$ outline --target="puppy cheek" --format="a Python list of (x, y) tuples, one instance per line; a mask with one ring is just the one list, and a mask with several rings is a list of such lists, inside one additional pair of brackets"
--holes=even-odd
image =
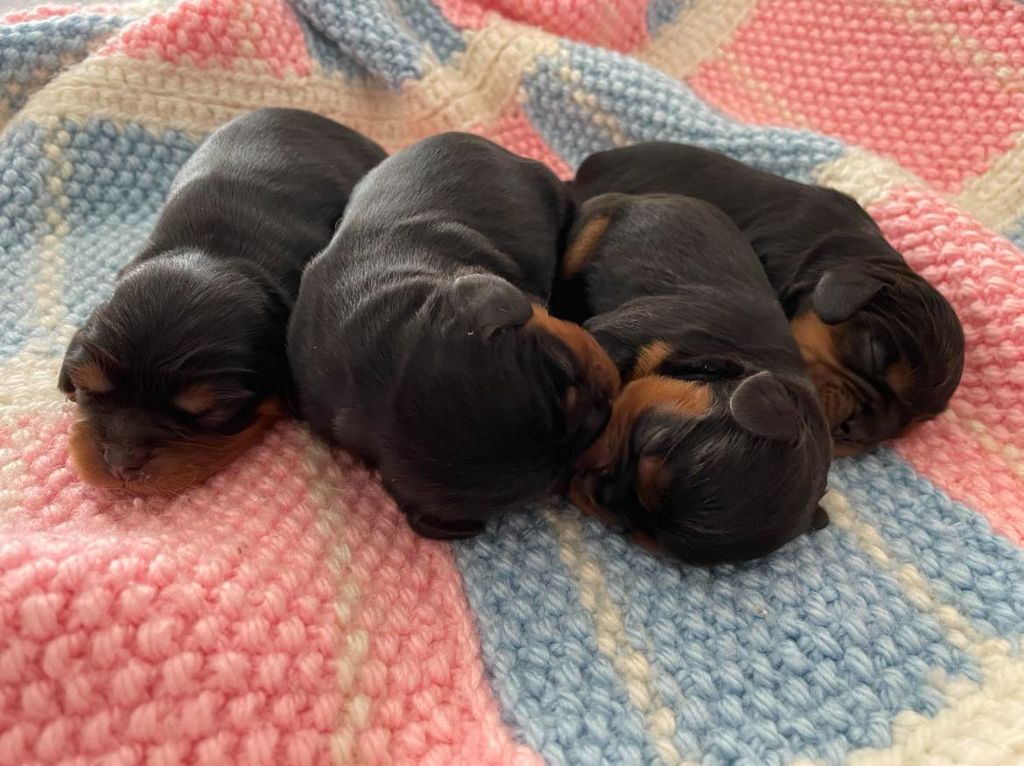
[(105, 489), (117, 489), (122, 487), (121, 483), (108, 473), (105, 462), (103, 458), (98, 435), (90, 422), (85, 417), (80, 417), (72, 426), (69, 434), (68, 449), (71, 460), (81, 479), (87, 483)]
[(163, 447), (147, 465), (145, 480), (130, 483), (127, 488), (136, 494), (145, 495), (176, 494), (201, 483), (223, 470), (258, 442), (268, 430), (280, 420), (279, 408), (268, 405), (264, 410), (262, 406), (255, 421), (240, 433), (224, 437), (209, 437)]
[(851, 416), (854, 410), (854, 403), (852, 398), (843, 386), (836, 382), (832, 376), (812, 369), (811, 376), (830, 427), (836, 427)]

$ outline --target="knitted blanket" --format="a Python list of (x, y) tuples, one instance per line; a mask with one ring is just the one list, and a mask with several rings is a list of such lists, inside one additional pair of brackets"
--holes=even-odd
[[(7, 15), (0, 24), (0, 660), (0, 764), (467, 764), (1023, 764), (1024, 760), (1024, 253), (1024, 6), (1011, 0), (618, 0), (614, 2), (433, 0), (188, 0), (179, 4), (43, 8)], [(109, 291), (115, 271), (144, 240), (173, 175), (205, 135), (228, 119), (264, 104), (314, 109), (366, 133), (392, 150), (446, 128), (479, 132), (566, 175), (588, 152), (646, 139), (701, 143), (773, 172), (842, 189), (865, 205), (894, 245), (951, 300), (963, 320), (969, 349), (963, 383), (947, 414), (866, 458), (837, 460), (830, 479), (830, 528), (749, 565), (701, 571), (659, 560), (566, 508), (541, 507), (497, 521), (478, 539), (450, 546), (414, 537), (372, 473), (344, 455), (331, 454), (298, 425), (281, 425), (239, 462), (201, 488), (167, 500), (126, 500), (83, 485), (68, 462), (65, 437), (74, 414), (55, 389), (60, 356), (73, 330)]]

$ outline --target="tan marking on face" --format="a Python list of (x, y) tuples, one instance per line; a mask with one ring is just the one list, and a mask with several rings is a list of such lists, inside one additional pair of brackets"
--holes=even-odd
[(633, 368), (629, 375), (629, 380), (634, 380), (654, 374), (659, 367), (673, 352), (672, 346), (663, 341), (659, 340), (648, 344), (641, 348)]
[(891, 391), (902, 398), (913, 383), (913, 373), (906, 361), (901, 359), (890, 365), (886, 372), (885, 377), (886, 383)]
[(658, 455), (648, 455), (643, 457), (638, 461), (637, 474), (637, 494), (641, 504), (648, 510), (653, 510), (657, 508), (666, 490), (669, 476), (663, 456)]
[(610, 220), (608, 216), (598, 216), (588, 222), (570, 244), (566, 251), (563, 261), (562, 277), (569, 278), (578, 273), (589, 261), (600, 239), (606, 231)]
[(824, 323), (815, 312), (809, 311), (791, 320), (790, 328), (799, 348), (810, 378), (814, 384), (830, 427), (836, 427), (848, 418), (855, 410), (856, 402), (841, 371), (845, 368), (839, 360), (836, 340), (838, 334), (843, 332), (843, 325), (830, 326)]
[(656, 409), (676, 413), (685, 418), (699, 417), (707, 414), (713, 404), (709, 385), (661, 376), (649, 376), (631, 382), (625, 386), (613, 405), (612, 414), (608, 425), (589, 450), (583, 455), (578, 464), (580, 470), (607, 470), (622, 461), (629, 446), (629, 438), (636, 420), (649, 410)]
[(105, 372), (96, 362), (89, 361), (71, 369), (69, 373), (70, 378), (75, 388), (92, 394), (101, 394), (110, 392), (114, 387)]
[(260, 441), (262, 437), (280, 418), (280, 407), (274, 399), (268, 399), (260, 406), (256, 420), (248, 427), (239, 433), (227, 436), (207, 436), (159, 446), (154, 451), (154, 457), (143, 466), (143, 477), (135, 481), (122, 482), (109, 474), (102, 454), (102, 445), (95, 429), (87, 418), (80, 418), (73, 424), (69, 437), (69, 454), (82, 479), (88, 483), (105, 489), (120, 490), (139, 495), (174, 495), (201, 483), (226, 467), (248, 449)]
[(527, 325), (528, 328), (549, 333), (563, 342), (575, 356), (584, 372), (585, 378), (594, 389), (603, 393), (610, 399), (618, 393), (621, 385), (620, 375), (616, 366), (590, 333), (574, 323), (554, 318), (540, 305), (534, 304), (532, 316)]
[(188, 387), (174, 398), (173, 403), (178, 408), (193, 415), (199, 415), (213, 408), (217, 403), (216, 391), (208, 384), (200, 383)]
[(791, 320), (790, 328), (801, 352), (802, 356), (806, 364), (823, 363), (834, 367), (841, 365), (838, 361), (834, 331), (842, 325), (831, 326), (824, 323), (815, 312), (809, 311)]

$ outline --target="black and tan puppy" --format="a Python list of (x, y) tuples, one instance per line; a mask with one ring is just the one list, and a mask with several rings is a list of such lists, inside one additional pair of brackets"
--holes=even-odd
[(306, 270), (289, 333), (289, 350), (302, 409), (315, 431), (334, 444), (357, 453), (379, 468), (385, 485), (418, 533), (439, 538), (467, 537), (480, 532), (487, 518), (549, 493), (605, 425), (619, 380), (615, 367), (590, 336), (578, 326), (551, 318), (545, 308), (563, 238), (571, 222), (571, 203), (563, 184), (541, 164), (514, 155), (484, 139), (450, 132), (424, 140), (387, 159), (359, 184), (333, 242)]
[(236, 119), (213, 133), (179, 171), (145, 248), (120, 271), (111, 297), (96, 309), (70, 342), (60, 374), (59, 388), (78, 403), (79, 418), (71, 432), (70, 453), (82, 477), (95, 485), (142, 494), (175, 493), (201, 481), (228, 464), (281, 415), (290, 380), (285, 348), (287, 321), (304, 266), (330, 239), (356, 182), (386, 155), (374, 142), (328, 119), (297, 110), (266, 109)]
[(629, 532), (689, 563), (708, 564), (739, 561), (767, 554), (808, 529), (828, 522), (818, 503), (825, 492), (830, 456), (829, 428), (782, 311), (756, 257), (740, 231), (720, 210), (697, 199), (673, 195), (634, 196), (610, 194), (591, 199), (582, 207), (563, 266), (564, 284), (555, 290), (577, 291), (578, 307), (592, 316), (584, 324), (616, 363), (625, 381), (606, 430), (579, 462), (571, 496), (584, 511), (611, 516)]
[(723, 155), (697, 147), (667, 143), (650, 143), (593, 154), (581, 164), (573, 186), (577, 203), (606, 192), (683, 194), (701, 199), (723, 210), (747, 236), (784, 308), (829, 418), (837, 454), (856, 454), (942, 413), (960, 381), (964, 359), (964, 339), (961, 325), (951, 305), (890, 246), (870, 216), (852, 198), (834, 190), (802, 184), (752, 168)]

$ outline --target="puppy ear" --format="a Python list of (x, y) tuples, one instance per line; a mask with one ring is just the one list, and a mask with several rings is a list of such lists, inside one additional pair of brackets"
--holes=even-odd
[(478, 333), (488, 339), (500, 331), (525, 325), (532, 316), (533, 307), (527, 295), (507, 281), (495, 275), (485, 274), (471, 274), (457, 278), (453, 284), (455, 306), (468, 323), (471, 332)]
[(783, 441), (795, 441), (800, 433), (800, 415), (795, 402), (777, 376), (770, 372), (764, 371), (747, 378), (741, 382), (730, 397), (729, 406), (732, 416), (742, 428), (755, 435)]
[(76, 401), (75, 386), (71, 376), (71, 371), (78, 362), (82, 352), (82, 345), (81, 341), (82, 331), (78, 330), (72, 338), (65, 353), (58, 376), (58, 388), (70, 401)]
[(870, 275), (861, 272), (854, 268), (840, 268), (826, 271), (819, 280), (811, 295), (811, 304), (824, 323), (832, 325), (846, 321), (878, 294), (886, 286), (884, 282)]

